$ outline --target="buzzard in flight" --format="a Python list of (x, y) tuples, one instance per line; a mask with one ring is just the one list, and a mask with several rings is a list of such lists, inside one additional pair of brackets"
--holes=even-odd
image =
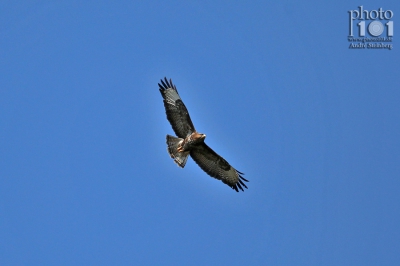
[(166, 135), (167, 150), (171, 157), (179, 167), (184, 168), (189, 154), (200, 167), (204, 171), (209, 175), (223, 182), (238, 192), (240, 188), (243, 192), (243, 187), (248, 188), (243, 181), (248, 182), (242, 175), (243, 174), (232, 167), (229, 163), (210, 148), (204, 141), (206, 135), (196, 131), (188, 112), (182, 100), (179, 95), (175, 85), (173, 85), (172, 80), (168, 81), (166, 78), (159, 84), (159, 89), (164, 100), (164, 104), (166, 111), (167, 118), (171, 125), (177, 137)]

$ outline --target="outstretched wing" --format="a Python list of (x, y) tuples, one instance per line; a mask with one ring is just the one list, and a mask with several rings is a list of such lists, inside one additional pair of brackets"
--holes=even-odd
[(165, 77), (164, 81), (161, 79), (162, 84), (158, 83), (161, 94), (164, 100), (164, 104), (166, 111), (167, 118), (171, 125), (176, 135), (181, 138), (185, 138), (189, 134), (194, 133), (195, 129), (189, 115), (188, 111), (179, 95), (175, 85), (173, 85), (172, 80), (168, 81)]
[(238, 192), (238, 188), (244, 191), (242, 187), (248, 188), (243, 181), (247, 182), (249, 181), (242, 177), (243, 173), (240, 172), (235, 169), (224, 159), (216, 153), (208, 146), (204, 143), (200, 145), (196, 145), (196, 148), (191, 150), (190, 154), (193, 159), (200, 167), (204, 171), (211, 176), (221, 181), (229, 186)]

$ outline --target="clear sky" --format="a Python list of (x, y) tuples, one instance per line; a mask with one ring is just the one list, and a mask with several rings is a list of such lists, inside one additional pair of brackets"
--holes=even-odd
[[(0, 265), (398, 265), (400, 258), (400, 42), (400, 1), (38, 1), (5, 1), (0, 2)], [(178, 168), (166, 152), (165, 135), (174, 133), (167, 120), (157, 84), (165, 76), (172, 79), (188, 109), (196, 129), (207, 135), (206, 143), (249, 179), (248, 190), (238, 193), (206, 174), (190, 159), (184, 169)], [(361, 4), (365, 10), (392, 10), (394, 27), (393, 49), (349, 49), (349, 10), (357, 10)], [(360, 20), (354, 19), (353, 31), (357, 38)], [(386, 20), (381, 20), (385, 28), (382, 36), (387, 36)], [(374, 20), (365, 20), (367, 26)]]

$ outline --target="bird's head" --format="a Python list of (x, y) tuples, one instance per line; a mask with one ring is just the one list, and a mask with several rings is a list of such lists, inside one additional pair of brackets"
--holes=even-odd
[(202, 133), (197, 132), (194, 134), (194, 138), (198, 141), (204, 141), (204, 140), (206, 137), (206, 135)]

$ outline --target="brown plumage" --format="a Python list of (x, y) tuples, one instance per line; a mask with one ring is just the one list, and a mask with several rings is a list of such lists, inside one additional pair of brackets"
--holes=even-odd
[(159, 84), (159, 89), (164, 100), (164, 104), (168, 121), (169, 121), (177, 137), (166, 135), (167, 148), (168, 152), (178, 166), (182, 168), (185, 166), (189, 154), (204, 172), (226, 184), (238, 192), (239, 189), (248, 188), (243, 181), (248, 182), (242, 175), (244, 174), (235, 169), (224, 159), (216, 153), (208, 146), (204, 142), (206, 135), (196, 131), (191, 120), (187, 109), (179, 95), (175, 85), (173, 85), (172, 80), (168, 81), (165, 77)]

